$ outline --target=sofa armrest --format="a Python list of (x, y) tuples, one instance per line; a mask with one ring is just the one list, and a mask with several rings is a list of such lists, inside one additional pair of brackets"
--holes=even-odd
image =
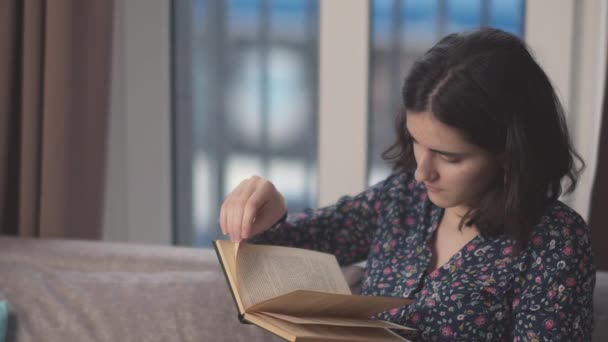
[(239, 324), (236, 307), (227, 286), (215, 254), (212, 250), (181, 247), (167, 247), (101, 242), (31, 239), (0, 237), (0, 293), (7, 298), (15, 315), (16, 325), (12, 333), (15, 341), (25, 342), (36, 341), (216, 341), (278, 342), (282, 340), (256, 326)]

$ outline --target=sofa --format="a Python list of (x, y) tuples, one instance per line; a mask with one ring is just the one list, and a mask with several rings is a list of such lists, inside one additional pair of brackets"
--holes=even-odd
[[(0, 237), (0, 300), (5, 299), (11, 304), (7, 342), (54, 341), (173, 341), (264, 342), (283, 341), (277, 337), (254, 326), (239, 323), (236, 308), (213, 250), (182, 247), (172, 247), (85, 241)], [(608, 341), (608, 273), (598, 273), (595, 310), (596, 316), (595, 341)], [(346, 280), (355, 288), (362, 274), (361, 269), (353, 266), (344, 269)]]

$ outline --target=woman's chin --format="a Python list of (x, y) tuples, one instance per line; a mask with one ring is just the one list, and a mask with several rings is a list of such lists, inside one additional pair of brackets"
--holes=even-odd
[(428, 191), (428, 197), (431, 202), (438, 207), (443, 208), (448, 208), (454, 205), (442, 195), (441, 192), (436, 192)]

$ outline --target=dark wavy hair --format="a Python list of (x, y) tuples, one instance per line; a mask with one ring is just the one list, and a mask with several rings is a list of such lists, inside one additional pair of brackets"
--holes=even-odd
[[(470, 211), (461, 220), (460, 227), (475, 224), (482, 234), (493, 236), (506, 233), (517, 241), (519, 247), (526, 247), (531, 231), (548, 203), (557, 200), (560, 195), (574, 190), (585, 163), (572, 147), (565, 121), (562, 106), (547, 76), (531, 55), (523, 41), (512, 34), (497, 29), (483, 28), (469, 32), (450, 34), (442, 39), (415, 62), (405, 80), (402, 91), (404, 107), (396, 117), (397, 141), (382, 154), (383, 158), (392, 163), (395, 172), (413, 171), (416, 167), (411, 138), (406, 127), (407, 112), (431, 112), (440, 122), (462, 131), (467, 141), (501, 157), (504, 168)], [(562, 187), (564, 177), (569, 181)]]

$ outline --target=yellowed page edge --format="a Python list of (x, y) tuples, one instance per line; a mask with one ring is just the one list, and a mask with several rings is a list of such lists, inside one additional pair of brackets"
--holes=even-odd
[[(268, 316), (257, 313), (246, 313), (245, 318), (251, 322), (288, 340), (293, 341), (290, 337), (294, 336), (296, 342), (301, 341), (338, 341), (361, 342), (395, 342), (408, 341), (401, 336), (383, 328), (351, 327), (346, 327), (308, 324), (304, 325), (296, 324)], [(275, 331), (270, 330), (275, 328)]]
[(214, 242), (217, 247), (216, 249), (221, 259), (222, 264), (225, 272), (224, 272), (228, 280), (228, 284), (234, 297), (240, 314), (244, 314), (245, 309), (241, 299), (240, 290), (237, 284), (236, 273), (236, 260), (233, 258), (235, 254), (233, 251), (234, 247), (233, 243), (223, 240), (216, 240)]
[(312, 324), (336, 326), (355, 327), (359, 327), (380, 328), (402, 330), (416, 330), (411, 328), (390, 322), (381, 320), (346, 318), (324, 317), (299, 317), (287, 315), (265, 312), (259, 312), (261, 314), (273, 317), (296, 324)]
[[(238, 242), (236, 243), (235, 244), (234, 259), (237, 260), (238, 260), (238, 251), (240, 247), (241, 243), (239, 242)], [(238, 262), (237, 265), (238, 267)], [(238, 268), (237, 269), (238, 271)]]
[(281, 320), (271, 318), (254, 313), (245, 313), (243, 318), (247, 321), (260, 327), (274, 334), (291, 342), (296, 342), (296, 335), (295, 335), (289, 331), (289, 327), (286, 327)]
[(314, 291), (298, 290), (290, 293), (261, 302), (248, 308), (247, 312), (269, 312), (294, 316), (305, 317), (316, 317), (320, 316), (329, 317), (352, 318), (368, 318), (374, 315), (388, 310), (394, 308), (409, 305), (412, 301), (411, 299), (396, 297), (386, 297), (351, 295), (337, 294)]

